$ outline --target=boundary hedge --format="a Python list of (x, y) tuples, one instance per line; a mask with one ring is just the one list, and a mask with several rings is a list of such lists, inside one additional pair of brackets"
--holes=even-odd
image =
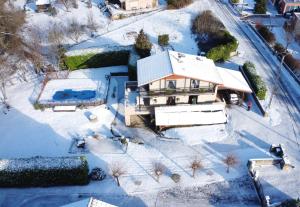
[(88, 172), (89, 172), (88, 163), (85, 157), (81, 155), (81, 157), (35, 157), (31, 158), (9, 159), (11, 160), (3, 159), (0, 160), (0, 187), (45, 187), (50, 186), (73, 185), (85, 185), (89, 183)]
[(91, 68), (107, 67), (111, 66), (126, 65), (128, 64), (129, 54), (130, 56), (130, 51), (126, 50), (122, 50), (118, 51), (113, 51), (95, 54), (93, 53), (83, 55), (73, 56), (65, 56), (63, 61), (67, 68), (67, 69), (72, 70)]
[(261, 100), (265, 100), (267, 89), (267, 88), (264, 82), (260, 76), (258, 75), (257, 74), (254, 64), (250, 62), (245, 62), (243, 66), (243, 71), (244, 69), (245, 74), (248, 78), (251, 83), (252, 86), (257, 97)]

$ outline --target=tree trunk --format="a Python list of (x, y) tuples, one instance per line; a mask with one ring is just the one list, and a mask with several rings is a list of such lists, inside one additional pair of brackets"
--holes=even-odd
[(193, 169), (192, 177), (194, 178), (195, 176), (195, 169)]
[(227, 165), (227, 173), (229, 173), (229, 165)]

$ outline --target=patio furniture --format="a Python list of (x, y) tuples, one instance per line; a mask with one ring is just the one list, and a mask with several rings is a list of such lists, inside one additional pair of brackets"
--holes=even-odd
[(96, 115), (95, 114), (91, 114), (90, 116), (89, 114), (89, 120), (92, 122), (97, 122), (98, 120)]
[(68, 106), (54, 106), (53, 109), (54, 112), (74, 112), (76, 111), (76, 107), (75, 105), (72, 105)]
[(77, 140), (76, 146), (78, 147), (76, 148), (85, 148), (85, 143), (86, 145), (85, 139), (79, 139), (81, 140)]

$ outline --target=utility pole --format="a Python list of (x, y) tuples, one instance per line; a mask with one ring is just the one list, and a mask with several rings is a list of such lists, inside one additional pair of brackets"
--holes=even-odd
[(284, 60), (287, 55), (289, 55), (289, 53), (287, 52), (284, 54), (285, 53), (281, 53), (285, 55), (282, 56), (280, 66), (279, 65), (275, 80), (275, 85), (271, 93), (270, 99), (266, 109), (267, 112), (270, 109), (273, 98), (278, 88), (278, 86), (281, 74), (282, 67)]

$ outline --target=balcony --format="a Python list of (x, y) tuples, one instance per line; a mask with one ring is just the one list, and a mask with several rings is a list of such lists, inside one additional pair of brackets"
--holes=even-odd
[(215, 92), (214, 88), (211, 88), (207, 87), (205, 88), (185, 88), (167, 89), (155, 90), (147, 91), (142, 88), (139, 88), (139, 92), (140, 96), (144, 97), (159, 96), (163, 96), (182, 95), (198, 95), (206, 93), (213, 93)]

